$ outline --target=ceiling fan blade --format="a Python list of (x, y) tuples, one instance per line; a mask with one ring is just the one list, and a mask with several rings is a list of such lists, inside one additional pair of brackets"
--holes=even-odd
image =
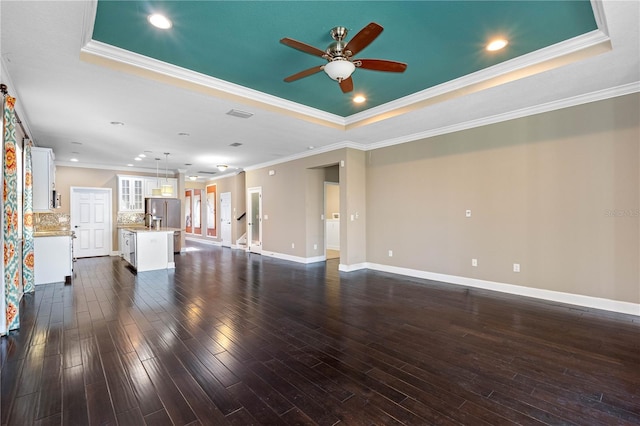
[(282, 38), (280, 41), (281, 43), (293, 48), (312, 55), (322, 57), (327, 54), (326, 52), (307, 44), (293, 39), (287, 38)]
[(323, 70), (324, 65), (319, 65), (321, 66), (316, 66), (302, 71), (287, 77), (283, 80), (286, 82), (291, 82), (311, 75), (321, 71)]
[(383, 27), (373, 21), (365, 27), (356, 34), (346, 45), (345, 50), (351, 51), (351, 55), (354, 56), (355, 55), (366, 47), (383, 31)]
[(339, 83), (341, 89), (343, 93), (347, 93), (352, 91), (353, 89), (353, 81), (351, 77), (348, 78), (343, 80)]
[(399, 62), (386, 60), (376, 59), (359, 59), (353, 63), (360, 68), (377, 71), (392, 72), (396, 72), (400, 73), (405, 71), (408, 64)]

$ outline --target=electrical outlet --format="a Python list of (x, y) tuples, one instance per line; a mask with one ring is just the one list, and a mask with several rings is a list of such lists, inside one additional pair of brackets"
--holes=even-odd
[(388, 256), (391, 257), (393, 256), (393, 252), (392, 250), (388, 250)]
[(293, 243), (291, 243), (291, 247), (292, 249), (295, 248), (295, 244)]
[(478, 262), (477, 259), (473, 258), (471, 262), (473, 267), (477, 267), (478, 266)]
[(313, 248), (315, 249), (313, 250), (317, 250), (318, 247), (317, 244), (314, 244)]
[(269, 218), (267, 214), (266, 214), (263, 216), (265, 220), (269, 220), (267, 219)]
[(513, 272), (520, 272), (520, 264), (516, 263), (514, 263), (513, 266)]

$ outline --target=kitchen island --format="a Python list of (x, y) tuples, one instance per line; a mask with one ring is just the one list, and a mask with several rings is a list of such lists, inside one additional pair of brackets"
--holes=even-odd
[(154, 229), (135, 227), (122, 229), (123, 247), (122, 254), (124, 259), (134, 268), (139, 272), (154, 270), (175, 268), (173, 240), (174, 232), (180, 230), (173, 228), (164, 228)]

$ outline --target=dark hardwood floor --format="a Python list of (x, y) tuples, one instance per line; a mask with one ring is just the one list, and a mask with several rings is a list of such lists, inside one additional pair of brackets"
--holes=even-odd
[(369, 271), (337, 273), (337, 262), (303, 265), (190, 242), (196, 250), (176, 258), (177, 270), (133, 274), (119, 258), (78, 259), (74, 285), (53, 284), (38, 286), (35, 294), (24, 297), (21, 330), (1, 340), (1, 425), (224, 425), (277, 424), (330, 425), (456, 424), (475, 425), (520, 424), (640, 425), (640, 318)]

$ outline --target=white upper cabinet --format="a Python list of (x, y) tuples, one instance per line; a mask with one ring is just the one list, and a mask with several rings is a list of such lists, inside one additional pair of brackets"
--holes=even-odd
[(53, 151), (49, 148), (33, 147), (31, 151), (32, 153), (32, 171), (33, 193), (33, 212), (46, 212), (53, 210), (53, 192), (55, 189), (55, 168)]
[(118, 212), (144, 212), (144, 178), (142, 177), (118, 175)]
[(177, 187), (177, 179), (173, 178), (162, 178), (138, 176), (121, 175), (117, 175), (118, 179), (118, 212), (144, 212), (144, 199), (148, 197), (154, 197), (152, 189), (159, 188), (164, 184), (170, 184), (173, 190), (172, 194), (166, 198), (178, 198)]
[(171, 185), (172, 189), (172, 195), (166, 197), (171, 198), (178, 198), (177, 189), (177, 179), (173, 178), (155, 178), (145, 177), (144, 189), (145, 197), (159, 197), (163, 195), (153, 195), (153, 189), (160, 189), (162, 185), (166, 184)]

